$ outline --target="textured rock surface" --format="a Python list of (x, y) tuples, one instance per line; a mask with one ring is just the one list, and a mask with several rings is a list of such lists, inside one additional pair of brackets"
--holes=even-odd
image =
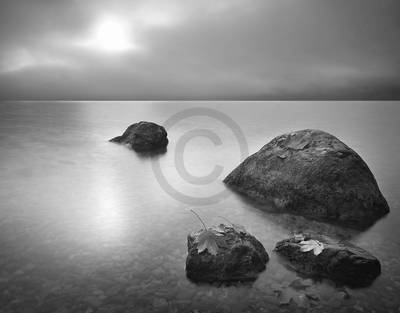
[(281, 241), (276, 244), (275, 251), (286, 258), (297, 271), (306, 275), (318, 277), (326, 277), (336, 282), (355, 287), (360, 287), (369, 285), (381, 272), (380, 262), (373, 256), (364, 250), (348, 243), (333, 243), (317, 237), (306, 236), (305, 240), (314, 239), (324, 243), (324, 249), (319, 255), (315, 255), (313, 251), (305, 252), (300, 251), (300, 241), (292, 238)]
[(362, 227), (369, 225), (390, 211), (387, 203), (380, 191), (373, 175), (366, 164), (357, 153), (335, 137), (325, 132), (317, 130), (302, 130), (276, 137), (256, 153), (250, 156), (227, 176), (224, 182), (240, 192), (257, 201), (273, 201), (277, 208), (291, 213), (303, 215), (309, 218), (334, 221), (353, 226)]
[(141, 121), (141, 122), (133, 124), (126, 129), (122, 136), (117, 136), (109, 141), (113, 142), (130, 145), (133, 150), (140, 151), (147, 151), (151, 150), (162, 149), (166, 147), (168, 143), (167, 134), (166, 130), (161, 126), (154, 123), (150, 122)]
[(200, 232), (189, 234), (187, 239), (188, 251), (188, 255), (186, 261), (186, 272), (188, 278), (196, 282), (220, 282), (243, 281), (248, 281), (255, 280), (260, 272), (266, 269), (266, 263), (269, 259), (268, 255), (263, 246), (255, 237), (247, 233), (236, 231), (231, 227), (222, 224), (220, 225), (225, 231), (226, 246), (219, 248), (217, 255), (212, 255), (206, 250), (198, 254), (196, 239)]

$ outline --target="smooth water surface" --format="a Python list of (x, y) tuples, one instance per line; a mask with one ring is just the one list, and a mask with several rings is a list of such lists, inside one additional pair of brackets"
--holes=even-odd
[[(165, 102), (0, 102), (0, 312), (136, 312), (278, 312), (283, 311), (398, 312), (400, 305), (400, 182), (400, 102)], [(206, 198), (225, 190), (222, 180), (240, 161), (240, 143), (223, 120), (210, 116), (194, 116), (181, 119), (168, 131), (170, 143), (166, 152), (153, 155), (135, 153), (124, 146), (107, 142), (111, 138), (121, 134), (130, 124), (144, 119), (161, 124), (175, 113), (193, 107), (212, 108), (224, 113), (236, 122), (245, 136), (250, 153), (254, 153), (274, 137), (285, 132), (307, 128), (317, 128), (332, 133), (359, 153), (369, 166), (390, 206), (391, 212), (369, 229), (361, 232), (306, 220), (300, 217), (263, 210), (230, 190), (220, 202), (200, 206), (193, 203), (184, 203), (166, 193), (152, 166), (157, 161), (169, 186), (192, 198)], [(186, 237), (189, 232), (200, 229), (201, 225), (190, 210), (196, 210), (209, 225), (223, 222), (219, 215), (243, 225), (263, 243), (270, 257), (267, 268), (253, 284), (239, 284), (230, 286), (196, 285), (185, 277)], [(276, 242), (287, 237), (292, 231), (317, 231), (339, 239), (346, 239), (366, 249), (380, 259), (383, 273), (370, 287), (359, 289), (338, 287), (328, 281), (305, 281), (283, 263), (273, 251)], [(209, 138), (197, 137), (190, 140), (183, 151), (184, 168), (194, 176), (208, 175), (217, 164), (223, 167), (223, 172), (216, 181), (201, 185), (188, 183), (177, 172), (175, 148), (182, 135), (190, 131), (209, 129), (220, 138), (219, 144), (214, 144)], [(294, 289), (292, 282), (299, 279), (308, 287)]]

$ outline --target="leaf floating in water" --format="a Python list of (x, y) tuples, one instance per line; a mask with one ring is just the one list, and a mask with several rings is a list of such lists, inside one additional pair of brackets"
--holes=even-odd
[(302, 241), (300, 242), (301, 248), (300, 246), (300, 251), (303, 252), (313, 251), (314, 255), (319, 255), (324, 249), (324, 244), (316, 240), (308, 240), (306, 241)]
[(198, 253), (200, 253), (206, 250), (212, 255), (216, 255), (220, 247), (226, 246), (224, 235), (220, 232), (214, 229), (210, 228), (206, 229), (208, 230), (202, 230), (201, 232), (197, 237), (196, 241), (198, 245), (197, 246)]

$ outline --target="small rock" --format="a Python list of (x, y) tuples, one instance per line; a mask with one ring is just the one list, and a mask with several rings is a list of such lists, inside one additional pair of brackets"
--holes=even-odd
[(310, 300), (317, 301), (319, 300), (319, 298), (316, 294), (312, 293), (306, 293), (306, 295)]
[[(342, 242), (334, 244), (332, 239), (328, 243), (324, 241), (324, 248), (320, 254), (316, 255), (311, 251), (305, 252), (301, 251), (301, 244), (293, 237), (276, 243), (275, 251), (280, 254), (286, 257), (295, 270), (308, 276), (326, 277), (336, 282), (355, 287), (360, 287), (369, 285), (381, 272), (381, 265), (377, 258), (373, 256), (366, 251), (349, 243), (346, 244)], [(325, 238), (319, 238), (306, 236), (306, 240), (314, 239), (322, 242)]]
[(311, 286), (312, 285), (312, 281), (308, 279), (308, 280), (297, 279), (293, 281), (289, 284), (289, 288), (290, 287), (296, 290), (302, 290), (307, 288)]
[(196, 282), (211, 282), (248, 281), (255, 280), (260, 272), (264, 270), (269, 257), (262, 244), (253, 236), (248, 233), (244, 233), (236, 230), (232, 227), (221, 224), (218, 229), (223, 233), (225, 243), (223, 247), (219, 247), (216, 255), (210, 253), (207, 249), (199, 253), (197, 239), (201, 232), (198, 232), (188, 235), (188, 255), (186, 261), (186, 269), (187, 277)]
[(285, 292), (281, 292), (279, 298), (279, 304), (282, 305), (287, 305), (291, 302), (293, 297), (292, 294)]
[(299, 307), (306, 308), (309, 306), (309, 301), (308, 297), (304, 294), (300, 294), (296, 296), (293, 299)]
[(341, 299), (345, 300), (350, 299), (351, 296), (350, 295), (347, 290), (343, 289), (342, 289), (338, 291), (338, 295)]
[(148, 151), (152, 150), (165, 149), (168, 144), (167, 133), (164, 127), (151, 122), (140, 121), (142, 122), (133, 124), (126, 129), (122, 136), (117, 136), (109, 141), (128, 145), (136, 151)]

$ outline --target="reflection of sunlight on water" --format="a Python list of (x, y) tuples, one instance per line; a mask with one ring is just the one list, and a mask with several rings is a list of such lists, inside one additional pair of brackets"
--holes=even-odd
[(104, 171), (96, 172), (92, 181), (92, 197), (94, 206), (92, 209), (91, 220), (88, 225), (92, 225), (94, 234), (103, 241), (113, 241), (122, 239), (125, 233), (126, 228), (124, 212), (120, 201), (121, 197), (119, 189), (119, 185), (116, 181), (116, 177), (107, 173), (107, 167)]

